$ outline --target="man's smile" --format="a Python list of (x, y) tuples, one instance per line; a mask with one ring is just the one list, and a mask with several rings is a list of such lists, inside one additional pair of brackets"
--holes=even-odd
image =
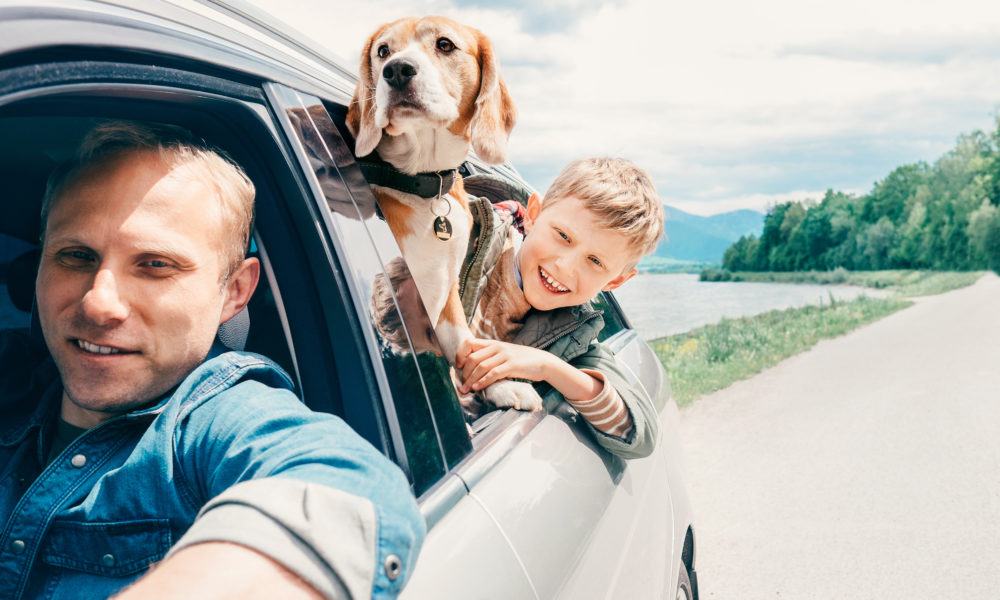
[(130, 350), (115, 346), (98, 344), (77, 338), (70, 340), (72, 344), (78, 348), (82, 353), (93, 356), (102, 356), (123, 355), (138, 354), (138, 351)]

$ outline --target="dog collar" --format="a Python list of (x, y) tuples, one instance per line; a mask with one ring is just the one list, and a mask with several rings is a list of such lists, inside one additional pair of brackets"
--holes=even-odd
[(405, 174), (386, 162), (372, 162), (359, 160), (358, 163), (368, 183), (419, 196), (423, 198), (435, 198), (448, 192), (451, 188), (457, 175), (457, 169), (453, 169), (436, 172), (428, 172), (411, 175)]

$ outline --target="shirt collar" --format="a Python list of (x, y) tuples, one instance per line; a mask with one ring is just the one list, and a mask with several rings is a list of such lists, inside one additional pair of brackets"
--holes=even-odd
[(520, 254), (523, 237), (516, 233), (512, 236), (515, 250), (514, 263), (514, 274), (518, 287), (523, 291), (524, 288), (522, 275), (520, 265)]

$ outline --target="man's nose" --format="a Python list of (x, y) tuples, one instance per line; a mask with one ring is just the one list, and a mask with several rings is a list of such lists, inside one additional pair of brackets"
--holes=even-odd
[(126, 320), (129, 314), (129, 308), (122, 298), (118, 284), (113, 273), (106, 269), (101, 269), (96, 274), (91, 287), (84, 296), (82, 302), (82, 311), (87, 318), (98, 325), (107, 325)]
[(382, 71), (382, 75), (386, 82), (393, 88), (398, 90), (402, 90), (418, 72), (416, 64), (407, 59), (399, 58), (385, 64)]

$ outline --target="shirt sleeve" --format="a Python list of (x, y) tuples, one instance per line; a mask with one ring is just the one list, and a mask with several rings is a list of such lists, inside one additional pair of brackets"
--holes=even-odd
[(178, 490), (200, 513), (175, 550), (205, 541), (227, 541), (247, 546), (282, 564), (329, 598), (395, 598), (412, 571), (426, 528), (404, 473), (336, 416), (312, 412), (289, 391), (271, 388), (256, 381), (245, 381), (182, 413), (174, 429)]
[(579, 369), (591, 372), (599, 372), (603, 377), (609, 390), (614, 390), (624, 404), (631, 420), (631, 431), (621, 436), (608, 434), (592, 424), (584, 417), (585, 421), (593, 433), (599, 445), (610, 452), (627, 459), (641, 458), (650, 455), (655, 448), (659, 435), (659, 414), (645, 389), (635, 376), (620, 365), (614, 355), (601, 344), (594, 340), (583, 354), (572, 359), (569, 363)]
[(594, 398), (582, 401), (566, 399), (590, 425), (608, 435), (625, 439), (629, 438), (634, 428), (631, 414), (621, 396), (614, 388), (601, 371), (583, 368), (579, 370), (602, 383), (602, 388)]

